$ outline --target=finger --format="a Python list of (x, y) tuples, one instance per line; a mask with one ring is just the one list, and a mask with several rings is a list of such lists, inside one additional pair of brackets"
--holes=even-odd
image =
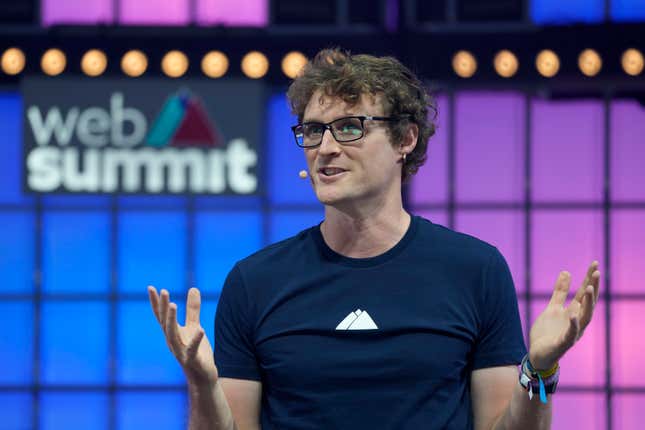
[(558, 305), (563, 306), (566, 300), (569, 291), (570, 285), (570, 274), (566, 271), (562, 271), (559, 275), (555, 285), (554, 290), (549, 305)]
[(593, 286), (589, 285), (586, 287), (582, 302), (580, 313), (580, 336), (592, 318), (594, 307), (594, 291)]
[(599, 294), (600, 279), (601, 275), (600, 271), (596, 270), (592, 275), (592, 279), (591, 284), (593, 287), (593, 303), (596, 304), (598, 300)]
[(168, 307), (168, 311), (166, 323), (167, 335), (168, 341), (171, 348), (174, 353), (178, 355), (178, 359), (183, 357), (179, 357), (182, 351), (184, 346), (178, 331), (177, 314), (177, 308), (175, 303), (170, 303)]
[(167, 329), (166, 324), (168, 312), (169, 302), (169, 293), (163, 288), (160, 293), (160, 306), (159, 310), (160, 320), (165, 332)]
[(599, 264), (595, 259), (590, 265), (582, 282), (581, 288), (577, 290), (574, 300), (581, 301), (584, 295), (584, 291), (587, 285), (591, 284), (592, 280), (593, 274), (596, 270)]
[(203, 329), (199, 329), (193, 338), (190, 342), (187, 349), (187, 360), (191, 360), (196, 356), (201, 342), (205, 334)]
[(194, 325), (200, 325), (200, 316), (201, 298), (200, 293), (198, 289), (193, 287), (189, 289), (187, 300), (185, 326)]
[(162, 324), (159, 313), (159, 298), (156, 289), (152, 286), (148, 286), (148, 290), (149, 300), (151, 307), (155, 317), (159, 324)]

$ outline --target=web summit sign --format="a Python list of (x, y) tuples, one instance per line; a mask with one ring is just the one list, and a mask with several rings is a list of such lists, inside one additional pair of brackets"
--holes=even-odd
[(24, 184), (27, 191), (42, 193), (152, 193), (247, 194), (258, 193), (259, 129), (262, 123), (263, 94), (261, 84), (247, 81), (208, 82), (200, 81), (183, 82), (180, 86), (167, 80), (125, 80), (43, 79), (23, 79), (22, 93), (24, 98)]

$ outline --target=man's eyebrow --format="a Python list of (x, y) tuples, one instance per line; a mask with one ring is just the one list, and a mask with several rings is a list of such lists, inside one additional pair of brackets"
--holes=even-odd
[(302, 123), (318, 123), (322, 124), (324, 123), (322, 120), (314, 118), (306, 118), (308, 119), (303, 118)]
[[(306, 118), (308, 119), (303, 118), (302, 123), (314, 123), (325, 124), (325, 121), (315, 118)], [(360, 116), (359, 114), (353, 113), (344, 113), (344, 114), (335, 118), (330, 121), (331, 122), (338, 120), (339, 119)]]

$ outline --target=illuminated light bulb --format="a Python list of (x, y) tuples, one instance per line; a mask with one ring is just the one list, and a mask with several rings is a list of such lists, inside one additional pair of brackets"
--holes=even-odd
[(146, 71), (148, 64), (148, 60), (145, 54), (138, 50), (130, 50), (122, 57), (121, 64), (121, 68), (123, 72), (127, 75), (131, 77), (138, 77), (142, 75)]
[(86, 75), (94, 77), (101, 75), (105, 70), (107, 66), (107, 58), (104, 52), (97, 49), (93, 49), (86, 52), (83, 56), (81, 62), (81, 68)]
[(172, 50), (165, 54), (162, 60), (161, 66), (164, 73), (168, 76), (173, 78), (177, 78), (182, 76), (186, 73), (189, 64), (188, 59), (186, 55), (180, 51), (176, 50)]
[(241, 63), (241, 67), (244, 74), (248, 77), (253, 79), (257, 79), (261, 78), (266, 75), (269, 67), (269, 63), (267, 57), (260, 52), (256, 51), (251, 51), (244, 56)]
[(298, 76), (301, 71), (308, 61), (304, 54), (300, 52), (296, 51), (292, 51), (287, 53), (282, 60), (281, 67), (284, 74), (288, 77), (292, 79)]
[(586, 49), (581, 52), (578, 58), (578, 65), (582, 73), (588, 77), (592, 77), (598, 74), (602, 67), (602, 59), (596, 51), (592, 49)]
[(16, 75), (20, 73), (24, 69), (26, 62), (25, 55), (22, 50), (13, 47), (6, 50), (3, 54), (1, 60), (1, 67), (4, 73), (11, 75)]
[(219, 78), (225, 75), (228, 69), (229, 65), (229, 61), (226, 55), (219, 51), (210, 51), (204, 56), (202, 60), (201, 65), (202, 70), (205, 75), (211, 78)]
[(640, 74), (643, 70), (645, 64), (643, 55), (640, 51), (636, 49), (631, 48), (626, 50), (623, 54), (621, 58), (621, 62), (624, 72), (632, 76), (636, 76)]
[(41, 59), (41, 67), (44, 73), (50, 76), (54, 76), (58, 75), (63, 72), (66, 66), (66, 56), (62, 51), (58, 49), (53, 48), (46, 51), (43, 55)]
[(500, 50), (496, 55), (494, 59), (494, 67), (496, 71), (500, 76), (505, 78), (509, 78), (515, 75), (519, 67), (519, 63), (517, 58), (511, 51), (507, 50)]
[(560, 62), (559, 58), (556, 53), (551, 50), (547, 49), (540, 51), (536, 57), (536, 68), (541, 75), (545, 77), (550, 78), (554, 76), (558, 73), (560, 66)]
[(477, 62), (474, 56), (470, 52), (462, 50), (457, 52), (454, 56), (452, 60), (452, 66), (455, 73), (459, 76), (463, 78), (468, 78), (472, 77), (475, 73), (477, 69)]

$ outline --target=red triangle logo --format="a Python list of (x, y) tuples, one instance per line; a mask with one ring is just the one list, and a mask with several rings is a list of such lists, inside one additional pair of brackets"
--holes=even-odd
[(210, 122), (207, 114), (203, 105), (198, 99), (191, 97), (186, 102), (186, 108), (184, 117), (171, 141), (171, 146), (178, 147), (212, 147), (221, 145), (221, 140), (217, 131)]

